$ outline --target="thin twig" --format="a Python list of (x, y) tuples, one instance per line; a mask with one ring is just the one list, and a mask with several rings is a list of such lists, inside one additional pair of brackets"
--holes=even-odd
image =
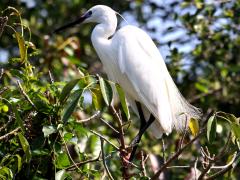
[(99, 157), (97, 157), (93, 159), (91, 159), (77, 163), (76, 163), (73, 165), (65, 169), (65, 170), (69, 170), (72, 171), (76, 169), (76, 165), (78, 167), (80, 167), (84, 165), (89, 163), (101, 161), (100, 160), (101, 151), (98, 156)]
[(190, 104), (191, 103), (192, 103), (202, 98), (202, 97), (206, 97), (207, 96), (215, 93), (221, 90), (223, 88), (219, 88), (217, 89), (210, 90), (206, 93), (204, 93), (196, 95), (192, 98), (188, 100)]
[(164, 139), (163, 136), (161, 140), (162, 140), (162, 149), (163, 159), (163, 163), (167, 162), (166, 161), (165, 150), (166, 152)]
[(182, 147), (183, 142), (187, 133), (187, 114), (186, 116), (184, 128), (183, 135), (180, 141), (178, 149), (181, 149)]
[(229, 170), (233, 168), (233, 164), (237, 161), (240, 156), (240, 152), (237, 153), (236, 152), (233, 158), (233, 161), (230, 161), (233, 163), (229, 164), (227, 164), (229, 165), (225, 168), (219, 171), (211, 176), (207, 177), (206, 180), (210, 180), (215, 179), (220, 176), (224, 174), (229, 171)]
[(118, 134), (119, 134), (119, 131), (118, 131), (112, 126), (102, 118), (100, 118), (101, 121), (115, 132)]
[(113, 111), (113, 113), (115, 116), (116, 117), (119, 129), (119, 136), (122, 150), (123, 149), (125, 149), (126, 148), (124, 138), (124, 133), (122, 124), (122, 120), (119, 115), (116, 111), (113, 105), (110, 106), (112, 111)]
[[(142, 150), (141, 152), (141, 165), (143, 177), (144, 175), (146, 177), (147, 175), (145, 165), (146, 160), (145, 162), (146, 158), (144, 158), (144, 155)], [(148, 157), (148, 156), (147, 155), (147, 157)]]
[(196, 173), (198, 173), (197, 169), (198, 157), (197, 157), (195, 162), (194, 163), (194, 170), (195, 180), (197, 180), (198, 176), (198, 174)]
[(23, 89), (19, 80), (17, 80), (18, 88), (19, 86), (20, 91), (26, 99), (33, 107), (34, 108), (37, 110), (36, 106), (34, 104), (26, 93)]
[(109, 178), (112, 180), (114, 180), (110, 172), (106, 163), (106, 161), (104, 151), (104, 140), (101, 136), (100, 138), (101, 144), (101, 148), (103, 163), (104, 167), (107, 173)]
[(0, 95), (4, 93), (4, 92), (10, 88), (7, 87), (3, 87), (0, 91)]
[(96, 118), (100, 113), (100, 111), (98, 111), (90, 117), (85, 119), (77, 120), (76, 121), (76, 122), (81, 123), (87, 122), (91, 120)]
[(0, 78), (1, 79), (4, 73), (4, 69), (2, 68), (1, 67)]
[(205, 129), (201, 130), (203, 131), (200, 131), (198, 135), (197, 135), (185, 145), (180, 149), (171, 157), (161, 166), (159, 170), (155, 173), (151, 179), (153, 180), (157, 180), (159, 176), (163, 171), (164, 170), (166, 169), (171, 162), (178, 158), (179, 155), (189, 146), (201, 136), (205, 131)]
[(22, 128), (19, 127), (10, 132), (2, 136), (0, 136), (0, 141), (5, 139), (12, 135), (16, 135), (16, 133)]
[(168, 169), (181, 168), (191, 168), (191, 166), (189, 165), (185, 165), (187, 166), (170, 166), (166, 168)]
[(89, 131), (91, 132), (99, 137), (103, 139), (111, 145), (117, 150), (119, 151), (119, 148), (114, 144), (106, 138), (100, 134), (92, 130)]
[(207, 147), (205, 147), (205, 152), (204, 150), (201, 146), (201, 151), (199, 152), (201, 152), (203, 157), (207, 158), (207, 162), (203, 162), (203, 165), (207, 164), (207, 165), (204, 170), (203, 170), (198, 178), (199, 180), (203, 179), (206, 174), (207, 174), (209, 170), (217, 166), (214, 166), (214, 163), (222, 157), (226, 151), (228, 147), (231, 137), (231, 133), (229, 133), (227, 141), (222, 149), (218, 155), (216, 156), (213, 154), (212, 158), (209, 152)]
[(4, 129), (11, 123), (12, 123), (13, 119), (12, 116), (9, 116), (9, 120), (6, 122), (8, 123), (6, 123), (1, 127), (0, 128), (0, 132)]
[(68, 155), (73, 164), (76, 168), (76, 170), (77, 168), (79, 172), (80, 171), (79, 167), (77, 165), (74, 160), (73, 160), (71, 155), (69, 151), (66, 143), (60, 131), (59, 133), (63, 141)]
[(52, 85), (54, 82), (54, 80), (50, 70), (48, 72), (51, 83)]

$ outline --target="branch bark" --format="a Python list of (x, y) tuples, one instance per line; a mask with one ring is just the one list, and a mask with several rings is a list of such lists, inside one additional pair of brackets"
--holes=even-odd
[(151, 180), (157, 180), (160, 175), (172, 162), (173, 161), (178, 158), (179, 155), (189, 146), (201, 136), (205, 131), (205, 129), (202, 130), (202, 131), (189, 142), (181, 148), (171, 157), (164, 163), (156, 173), (152, 176)]

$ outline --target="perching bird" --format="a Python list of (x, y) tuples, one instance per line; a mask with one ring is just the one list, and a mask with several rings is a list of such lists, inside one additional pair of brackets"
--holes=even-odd
[(141, 128), (138, 139), (135, 142), (139, 142), (142, 134), (149, 126), (153, 134), (156, 138), (160, 138), (163, 133), (167, 134), (171, 133), (173, 128), (179, 130), (183, 130), (191, 117), (199, 120), (201, 113), (199, 109), (189, 104), (181, 94), (171, 78), (164, 61), (158, 49), (149, 36), (149, 35), (139, 28), (131, 25), (127, 25), (116, 31), (117, 25), (117, 13), (109, 7), (102, 5), (96, 5), (90, 9), (82, 16), (74, 22), (68, 24), (54, 31), (57, 32), (80, 23), (87, 23), (91, 22), (97, 24), (93, 30), (91, 37), (92, 43), (103, 65), (103, 67), (109, 79), (120, 84), (125, 92), (128, 103), (136, 114), (138, 114), (141, 120)]

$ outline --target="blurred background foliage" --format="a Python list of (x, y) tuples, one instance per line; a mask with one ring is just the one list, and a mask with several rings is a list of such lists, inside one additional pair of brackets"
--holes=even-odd
[[(203, 171), (200, 147), (207, 146), (211, 154), (218, 154), (223, 145), (231, 138), (227, 153), (217, 161), (217, 165), (225, 165), (239, 149), (239, 116), (240, 98), (239, 94), (240, 72), (240, 1), (234, 0), (225, 1), (203, 0), (185, 1), (179, 0), (163, 1), (159, 0), (111, 1), (58, 0), (54, 1), (26, 0), (20, 0), (12, 1), (2, 0), (0, 7), (1, 12), (0, 37), (0, 65), (1, 69), (0, 84), (0, 179), (20, 179), (24, 178), (33, 179), (76, 179), (93, 178), (98, 179), (107, 177), (101, 158), (98, 157), (101, 149), (100, 139), (91, 131), (98, 132), (117, 144), (117, 134), (99, 119), (103, 119), (113, 126), (117, 127), (116, 120), (106, 104), (106, 97), (101, 93), (100, 80), (95, 74), (105, 77), (101, 64), (90, 42), (90, 36), (93, 25), (86, 25), (73, 28), (59, 34), (52, 34), (54, 29), (77, 18), (90, 7), (97, 4), (103, 4), (111, 7), (122, 14), (130, 24), (137, 25), (149, 33), (165, 57), (170, 72), (181, 92), (191, 103), (203, 110), (204, 117), (199, 126), (204, 127), (208, 117), (214, 114), (208, 123), (207, 134), (203, 136), (175, 161), (173, 165), (187, 165), (187, 168), (170, 168), (162, 176), (168, 179), (191, 179), (194, 175), (194, 162), (201, 173)], [(148, 141), (154, 137), (149, 133), (145, 134), (140, 146), (144, 153), (150, 155), (146, 163), (146, 174), (137, 168), (132, 170), (136, 179), (150, 177), (159, 167), (163, 160), (177, 150), (177, 146), (182, 135), (175, 132), (168, 136), (164, 137), (164, 150), (161, 140)], [(122, 179), (121, 163), (118, 152), (108, 143), (104, 143), (104, 150), (107, 157), (106, 162), (114, 179)], [(136, 134), (138, 127), (138, 119), (130, 110), (131, 118), (127, 121), (127, 113), (121, 113), (125, 124), (130, 122), (130, 128), (125, 127), (125, 140), (128, 145)], [(240, 178), (239, 168), (236, 164), (233, 170), (218, 179), (223, 179), (229, 177), (236, 179)], [(73, 163), (85, 162), (90, 159), (96, 160), (91, 163), (84, 164), (76, 168)], [(116, 108), (125, 112), (124, 103), (116, 103)], [(127, 24), (120, 17), (119, 27)], [(109, 90), (108, 83), (113, 83), (104, 80), (107, 89)], [(187, 143), (192, 136), (188, 134), (186, 139)], [(215, 174), (213, 169), (208, 175)], [(85, 122), (78, 123), (82, 120), (89, 120)], [(139, 165), (138, 158), (135, 163)], [(198, 156), (199, 160), (195, 163)]]

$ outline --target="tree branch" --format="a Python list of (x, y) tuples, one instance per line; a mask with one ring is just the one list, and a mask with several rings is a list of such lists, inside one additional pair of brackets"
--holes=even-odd
[(112, 180), (114, 180), (110, 172), (106, 163), (104, 151), (104, 142), (103, 138), (100, 137), (101, 144), (101, 148), (103, 163), (104, 167), (107, 173), (109, 178)]
[(110, 144), (117, 150), (119, 151), (119, 147), (118, 147), (110, 141), (100, 134), (92, 130), (89, 131), (91, 132), (99, 137), (103, 139)]
[(11, 135), (15, 135), (21, 128), (19, 127), (10, 132), (2, 136), (0, 136), (0, 141), (1, 141), (7, 138)]
[(205, 131), (205, 129), (202, 130), (202, 131), (189, 142), (181, 148), (171, 157), (161, 166), (159, 170), (155, 173), (151, 179), (152, 180), (157, 180), (159, 176), (167, 167), (171, 162), (178, 158), (179, 155), (189, 146), (201, 136)]

